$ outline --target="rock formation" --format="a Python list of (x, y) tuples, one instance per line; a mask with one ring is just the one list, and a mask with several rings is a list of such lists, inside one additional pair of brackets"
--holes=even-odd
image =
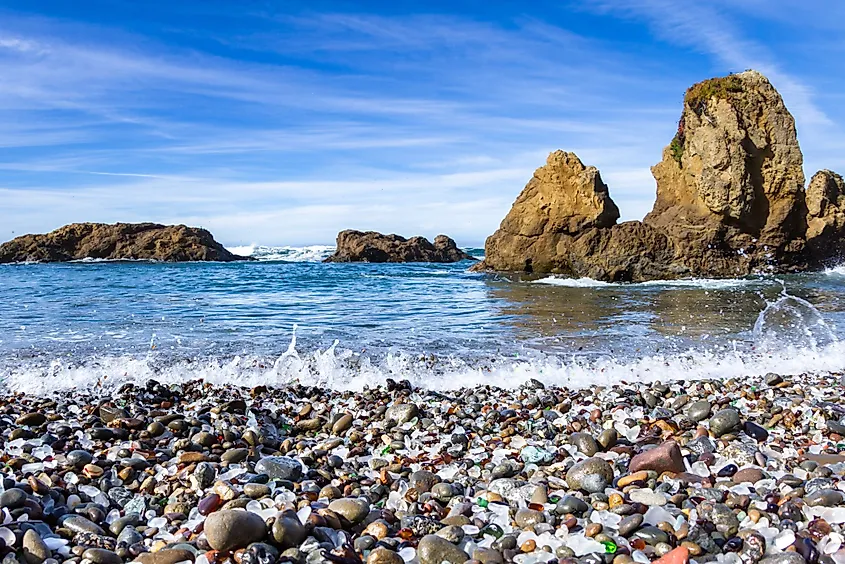
[(828, 170), (821, 170), (813, 176), (806, 191), (807, 220), (807, 239), (811, 252), (816, 255), (832, 254), (836, 258), (841, 257), (845, 241), (842, 236), (845, 231), (845, 181), (840, 175)]
[(794, 120), (777, 91), (764, 76), (753, 70), (739, 74), (706, 80), (691, 87), (686, 93), (676, 136), (664, 150), (662, 161), (651, 169), (657, 183), (657, 195), (653, 210), (640, 222), (615, 223), (619, 213), (595, 167), (585, 167), (573, 153), (555, 152), (535, 173), (496, 232), (486, 241), (486, 258), (475, 269), (551, 273), (613, 281), (631, 281), (685, 277), (734, 277), (759, 272), (786, 272), (818, 267), (840, 258), (845, 227), (845, 188), (841, 177), (826, 170), (818, 173), (804, 192), (803, 158), (798, 144)]
[(437, 235), (433, 244), (423, 237), (413, 237), (409, 239), (394, 234), (386, 235), (375, 232), (364, 232), (353, 230), (346, 230), (338, 233), (336, 252), (323, 262), (370, 262), (374, 263), (397, 262), (432, 262), (451, 263), (474, 258), (459, 249), (454, 240), (444, 235)]
[(152, 260), (168, 262), (193, 261), (230, 261), (251, 259), (234, 255), (217, 242), (209, 232), (203, 229), (187, 227), (183, 225), (167, 226), (150, 223), (132, 224), (119, 223), (115, 224), (77, 223), (65, 226), (47, 234), (25, 235), (0, 245), (0, 263), (29, 262), (62, 262), (85, 259), (129, 260)]

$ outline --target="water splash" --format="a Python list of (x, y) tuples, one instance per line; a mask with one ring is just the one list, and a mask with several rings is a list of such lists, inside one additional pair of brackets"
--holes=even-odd
[(810, 302), (787, 293), (785, 285), (782, 281), (778, 281), (782, 286), (781, 294), (776, 301), (768, 303), (755, 322), (752, 333), (755, 344), (763, 350), (781, 350), (785, 346), (817, 351), (838, 342), (834, 329), (827, 322), (819, 311)]

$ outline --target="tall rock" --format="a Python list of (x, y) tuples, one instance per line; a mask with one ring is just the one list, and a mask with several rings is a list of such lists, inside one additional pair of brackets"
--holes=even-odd
[(845, 257), (845, 185), (841, 177), (829, 171), (818, 172), (804, 192), (803, 158), (797, 140), (795, 123), (778, 92), (763, 75), (755, 71), (706, 80), (687, 89), (677, 133), (652, 171), (658, 187), (654, 207), (642, 222), (615, 223), (619, 213), (595, 167), (585, 167), (573, 153), (553, 152), (545, 166), (537, 170), (496, 232), (486, 240), (486, 258), (475, 269), (559, 274), (613, 281), (633, 281), (687, 277), (734, 277), (759, 272), (788, 272), (824, 266)]
[(807, 229), (806, 236), (808, 246), (814, 257), (821, 257), (823, 262), (828, 256), (838, 261), (845, 258), (845, 181), (841, 175), (828, 170), (818, 171), (812, 178), (806, 192), (807, 220)]
[(520, 194), (502, 223), (500, 230), (510, 234), (532, 238), (550, 234), (568, 233), (572, 234), (591, 227), (608, 227), (614, 225), (619, 217), (619, 210), (609, 195), (608, 187), (604, 184), (596, 167), (584, 165), (576, 154), (569, 152), (557, 151), (550, 154), (545, 165), (537, 169), (532, 178)]
[(778, 92), (763, 75), (754, 70), (738, 74), (706, 80), (687, 89), (677, 134), (664, 152), (662, 161), (651, 169), (657, 183), (657, 196), (653, 211), (643, 220), (646, 224), (666, 232), (675, 243), (679, 258), (696, 275), (728, 276), (746, 274), (753, 270), (792, 261), (801, 252), (805, 223), (803, 157), (797, 141), (795, 123)]
[(545, 165), (537, 169), (531, 179), (517, 198), (498, 230), (486, 240), (486, 257), (482, 266), (495, 270), (536, 270), (540, 272), (567, 272), (569, 257), (565, 256), (573, 235), (594, 228), (605, 228), (615, 225), (620, 212), (610, 197), (608, 188), (601, 179), (598, 169), (592, 166), (585, 166), (574, 153), (557, 151), (550, 154)]

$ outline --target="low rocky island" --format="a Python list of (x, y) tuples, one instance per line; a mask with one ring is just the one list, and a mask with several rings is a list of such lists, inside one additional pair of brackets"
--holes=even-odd
[(617, 223), (620, 214), (596, 168), (584, 165), (574, 153), (552, 152), (545, 166), (538, 169), (494, 234), (487, 239), (485, 259), (475, 267), (480, 270), (551, 273), (609, 281), (637, 281), (691, 277), (735, 277), (758, 273), (783, 273), (817, 269), (842, 260), (845, 247), (845, 194), (842, 177), (830, 171), (817, 172), (805, 190), (802, 156), (793, 119), (778, 92), (763, 75), (754, 70), (704, 81), (687, 89), (676, 135), (664, 150), (662, 161), (651, 168), (657, 184), (656, 203), (644, 220)]
[(394, 263), (417, 262), (451, 263), (466, 260), (475, 260), (471, 256), (459, 249), (454, 240), (445, 235), (437, 235), (433, 243), (423, 237), (418, 236), (407, 239), (395, 234), (386, 235), (372, 231), (364, 232), (353, 230), (346, 230), (338, 233), (336, 252), (323, 262), (347, 262)]
[(74, 223), (45, 234), (25, 235), (0, 245), (0, 263), (35, 262), (63, 262), (87, 259), (116, 260), (144, 260), (168, 262), (252, 260), (231, 253), (213, 238), (212, 234), (206, 230), (182, 225), (168, 226), (151, 223), (127, 224)]
[(512, 563), (608, 564), (714, 562), (729, 564), (841, 564), (845, 559), (845, 421), (839, 376), (805, 375), (793, 378), (772, 375), (741, 380), (619, 384), (583, 389), (556, 388), (532, 380), (515, 390), (478, 387), (437, 393), (390, 381), (384, 387), (347, 392), (297, 385), (280, 388), (216, 387), (202, 382), (126, 384), (118, 389), (77, 390), (52, 397), (8, 394), (0, 402), (0, 448), (3, 464), (0, 538), (4, 564), (119, 564), (133, 560), (145, 564), (220, 564), (233, 561), (242, 564), (415, 564)]

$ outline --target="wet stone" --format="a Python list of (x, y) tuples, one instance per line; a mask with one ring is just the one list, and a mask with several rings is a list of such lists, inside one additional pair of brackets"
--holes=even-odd
[(417, 555), (421, 564), (441, 564), (445, 562), (452, 564), (462, 564), (470, 558), (465, 552), (455, 545), (443, 538), (436, 535), (426, 535), (420, 541), (417, 548)]
[(731, 408), (727, 408), (721, 410), (711, 417), (709, 424), (710, 432), (717, 438), (727, 434), (738, 430), (741, 424), (739, 412), (735, 409)]
[(525, 529), (533, 528), (538, 523), (544, 522), (544, 517), (541, 511), (525, 508), (520, 508), (515, 515), (515, 521), (518, 527)]
[(78, 468), (81, 468), (93, 461), (93, 455), (87, 451), (81, 450), (73, 450), (66, 455), (67, 460), (69, 464)]
[(22, 549), (24, 558), (27, 564), (41, 564), (45, 560), (51, 557), (51, 552), (38, 533), (35, 530), (31, 529), (25, 532), (22, 542)]
[(249, 454), (249, 449), (245, 448), (235, 448), (226, 450), (221, 456), (221, 461), (231, 464), (236, 464), (242, 462), (248, 458)]
[(394, 405), (387, 409), (384, 418), (397, 424), (403, 424), (408, 422), (415, 418), (419, 413), (419, 408), (414, 404), (405, 403)]
[(35, 427), (43, 425), (47, 420), (46, 416), (42, 413), (36, 412), (31, 412), (17, 418), (15, 421), (16, 425)]
[(409, 485), (420, 493), (429, 492), (435, 484), (439, 482), (440, 478), (434, 473), (424, 470), (420, 470), (411, 474), (409, 478)]
[(600, 449), (598, 444), (591, 434), (579, 432), (571, 435), (570, 439), (570, 443), (576, 447), (581, 452), (589, 457), (594, 456)]
[(83, 558), (89, 560), (95, 564), (122, 564), (123, 560), (115, 552), (100, 548), (88, 548), (83, 554)]
[(629, 471), (631, 473), (643, 470), (650, 470), (660, 474), (664, 472), (672, 472), (677, 473), (684, 472), (686, 468), (682, 454), (678, 445), (675, 441), (667, 441), (659, 445), (634, 456), (629, 465)]
[(746, 434), (759, 442), (767, 441), (769, 433), (765, 428), (751, 421), (746, 421), (743, 425), (743, 429)]
[(80, 515), (70, 515), (62, 521), (62, 526), (77, 533), (92, 533), (96, 535), (104, 535), (105, 533), (102, 528), (88, 519)]
[(555, 508), (555, 512), (560, 515), (570, 514), (579, 515), (584, 513), (590, 509), (590, 505), (581, 499), (574, 496), (568, 495), (559, 500)]
[(687, 417), (692, 421), (697, 423), (710, 417), (712, 407), (710, 402), (705, 400), (695, 401), (687, 407), (686, 412)]
[(248, 511), (236, 510), (220, 510), (209, 515), (205, 522), (204, 530), (210, 546), (216, 550), (227, 551), (244, 547), (252, 543), (262, 541), (266, 535), (266, 528), (263, 520), (257, 515)]
[(658, 543), (668, 543), (670, 539), (668, 534), (655, 526), (644, 526), (632, 534), (633, 538), (638, 538), (653, 546)]
[(0, 508), (3, 508), (11, 510), (19, 508), (23, 506), (27, 499), (27, 495), (26, 492), (18, 488), (11, 488), (0, 494)]
[(266, 474), (272, 479), (292, 481), (297, 481), (302, 475), (302, 467), (299, 461), (292, 458), (284, 456), (271, 456), (263, 458), (256, 463), (255, 468), (256, 473)]
[(841, 490), (827, 489), (820, 489), (804, 497), (804, 502), (809, 506), (833, 507), (845, 503), (845, 495)]
[(369, 513), (370, 509), (369, 503), (360, 499), (344, 498), (332, 501), (329, 505), (329, 509), (335, 512), (352, 524), (355, 525), (363, 521)]
[(566, 480), (570, 488), (577, 490), (582, 490), (590, 493), (603, 492), (613, 480), (613, 469), (607, 462), (599, 458), (589, 458), (576, 464), (566, 473)]
[(618, 533), (621, 535), (626, 537), (634, 533), (643, 523), (644, 519), (642, 514), (637, 513), (622, 519), (618, 526)]

